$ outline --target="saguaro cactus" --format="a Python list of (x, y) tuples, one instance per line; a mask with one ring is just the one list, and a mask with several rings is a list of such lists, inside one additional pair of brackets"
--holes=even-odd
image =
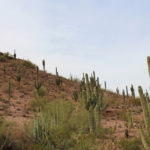
[(107, 88), (107, 84), (105, 80), (104, 82), (105, 90), (105, 92)]
[(148, 69), (149, 75), (150, 77), (150, 56), (148, 56), (147, 59)]
[(57, 66), (56, 68), (56, 84), (58, 87), (62, 85), (62, 77), (59, 76), (57, 69)]
[(59, 75), (57, 70), (57, 66), (56, 68), (56, 74), (57, 78)]
[(150, 113), (148, 109), (148, 103), (146, 102), (146, 98), (143, 93), (142, 87), (140, 86), (138, 87), (140, 98), (141, 103), (144, 115), (144, 122), (146, 127), (146, 131), (147, 135), (145, 136), (143, 131), (141, 127), (140, 130), (140, 131), (142, 142), (143, 144), (145, 149), (148, 150), (150, 149), (150, 140), (149, 142), (150, 138)]
[(133, 85), (131, 83), (131, 88), (130, 88), (133, 100), (134, 98), (135, 100), (135, 93)]
[(119, 88), (117, 86), (116, 91), (117, 95), (119, 95)]
[(36, 70), (36, 74), (35, 87), (37, 91), (38, 92), (41, 86), (41, 83), (39, 81), (39, 69), (37, 65)]
[(16, 50), (14, 50), (14, 59), (16, 59)]
[(146, 96), (146, 101), (149, 102), (150, 102), (150, 99), (148, 91), (146, 89), (145, 98)]
[(128, 86), (126, 86), (126, 96), (129, 97), (128, 90)]
[(45, 71), (45, 62), (44, 58), (42, 62), (43, 66), (43, 70)]
[(126, 99), (125, 94), (125, 90), (123, 90), (122, 93), (124, 104), (125, 102), (125, 97)]

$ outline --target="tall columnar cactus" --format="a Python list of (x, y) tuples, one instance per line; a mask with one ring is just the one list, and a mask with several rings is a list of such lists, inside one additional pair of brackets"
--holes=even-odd
[(11, 82), (9, 77), (8, 84), (8, 100), (10, 100), (11, 96)]
[(62, 77), (59, 76), (57, 69), (57, 66), (56, 68), (56, 84), (59, 88), (62, 84)]
[(128, 86), (126, 86), (126, 96), (129, 97), (128, 90)]
[(135, 100), (135, 93), (133, 85), (131, 83), (131, 88), (130, 88), (133, 100), (134, 98)]
[(57, 66), (56, 68), (56, 74), (57, 78), (59, 75), (57, 70)]
[[(92, 135), (95, 131), (95, 129), (99, 130), (100, 128), (100, 121), (101, 111), (106, 108), (106, 104), (104, 107), (103, 104), (102, 93), (100, 89), (100, 85), (98, 83), (99, 81), (94, 80), (94, 76), (91, 76), (90, 81), (87, 73), (85, 76), (86, 80), (85, 85), (85, 89), (83, 89), (83, 91), (85, 107), (89, 114), (89, 121), (90, 133), (92, 133)], [(94, 109), (96, 113), (96, 119), (94, 116)]]
[(39, 69), (37, 65), (36, 70), (36, 74), (35, 87), (38, 92), (40, 88), (41, 87), (41, 83), (39, 81)]
[(105, 92), (107, 88), (107, 84), (105, 80), (104, 82), (105, 90)]
[(140, 86), (139, 85), (138, 89), (140, 97), (140, 99), (144, 115), (144, 122), (146, 127), (146, 131), (147, 135), (145, 136), (142, 129), (140, 129), (141, 136), (142, 142), (146, 150), (148, 146), (148, 149), (150, 149), (150, 113), (148, 109), (148, 103), (146, 102), (146, 98), (143, 93), (142, 87)]
[(14, 50), (14, 59), (16, 59), (16, 50)]
[(149, 102), (150, 102), (150, 99), (148, 91), (146, 89), (145, 98), (146, 96), (146, 101)]
[(85, 76), (83, 72), (83, 76), (82, 79), (80, 83), (80, 96), (82, 100), (83, 97), (83, 92), (85, 89)]
[(90, 84), (89, 77), (88, 79), (88, 74), (84, 75), (86, 76), (86, 83), (85, 87), (86, 85), (86, 90), (82, 91), (84, 92), (84, 101), (86, 110), (89, 112), (89, 121), (90, 133), (92, 133), (93, 135), (95, 128), (94, 113), (94, 109), (96, 104), (96, 96), (94, 92), (93, 93), (94, 88), (93, 90), (92, 87)]
[(119, 88), (117, 86), (116, 91), (117, 95), (119, 95)]
[(97, 100), (95, 110), (96, 108), (96, 128), (97, 132), (99, 132), (101, 128), (101, 112), (105, 109), (107, 109), (105, 108), (109, 105), (108, 104), (104, 105), (103, 102), (103, 94), (102, 89), (101, 91), (98, 85), (96, 93)]
[(125, 103), (125, 97), (126, 99), (125, 94), (125, 90), (122, 91), (123, 100)]
[(42, 62), (43, 68), (44, 72), (45, 70), (45, 62), (44, 58)]
[(149, 75), (150, 77), (150, 56), (148, 56), (147, 59), (148, 69)]

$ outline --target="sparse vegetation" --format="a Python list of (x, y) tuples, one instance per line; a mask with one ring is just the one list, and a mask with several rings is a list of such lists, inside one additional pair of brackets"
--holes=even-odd
[(22, 65), (30, 68), (35, 69), (36, 67), (36, 65), (29, 60), (24, 60), (22, 63)]

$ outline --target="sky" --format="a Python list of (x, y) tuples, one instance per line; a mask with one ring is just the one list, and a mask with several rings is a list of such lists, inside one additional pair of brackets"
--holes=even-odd
[(150, 8), (149, 10), (150, 0), (72, 0), (0, 0), (0, 51), (13, 53), (15, 48), (17, 55), (17, 57), (31, 60), (42, 68), (42, 60), (45, 59), (47, 72), (55, 73), (55, 67), (57, 66), (59, 74), (65, 77), (69, 78), (71, 73), (74, 77), (82, 78), (82, 73), (90, 73), (94, 70), (99, 77), (103, 88), (105, 80), (107, 84), (108, 89), (115, 91), (117, 86), (121, 90), (125, 88), (126, 85), (130, 86), (132, 84), (135, 86), (137, 94), (137, 86), (141, 85), (150, 92), (150, 80), (148, 75), (147, 62), (146, 57), (150, 55)]

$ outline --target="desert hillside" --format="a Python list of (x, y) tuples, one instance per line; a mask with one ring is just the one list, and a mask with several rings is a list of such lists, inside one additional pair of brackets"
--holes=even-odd
[[(24, 128), (24, 123), (33, 119), (38, 112), (30, 107), (30, 103), (34, 96), (35, 85), (37, 74), (37, 66), (28, 60), (22, 60), (10, 55), (6, 53), (0, 53), (0, 117), (10, 122), (15, 122), (17, 127)], [(104, 99), (105, 103), (109, 106), (102, 112), (102, 116), (101, 121), (103, 127), (106, 131), (105, 140), (106, 144), (105, 148), (110, 147), (113, 149), (121, 149), (115, 147), (115, 144), (126, 137), (126, 130), (128, 127), (128, 123), (129, 117), (132, 113), (133, 121), (132, 126), (128, 132), (128, 138), (131, 139), (139, 138), (139, 125), (142, 120), (142, 109), (140, 104), (140, 100), (138, 98), (134, 99), (130, 95), (126, 96), (123, 96), (119, 94), (109, 91), (103, 89)], [(67, 79), (61, 76), (62, 83), (60, 87), (56, 83), (57, 76), (42, 70), (39, 70), (38, 75), (38, 79), (43, 87), (47, 90), (46, 98), (48, 99), (47, 104), (53, 101), (57, 102), (61, 99), (71, 102), (77, 109), (79, 98), (75, 99), (74, 93), (78, 92), (79, 94), (80, 88), (80, 82), (73, 79)], [(21, 78), (19, 83), (18, 76), (18, 69), (19, 71), (19, 77)]]

